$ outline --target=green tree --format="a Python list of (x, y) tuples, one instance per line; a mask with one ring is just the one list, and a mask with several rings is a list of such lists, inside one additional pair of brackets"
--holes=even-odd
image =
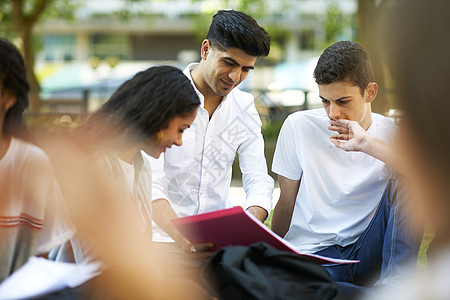
[(30, 94), (30, 111), (38, 111), (40, 107), (40, 100), (39, 95), (40, 87), (34, 69), (35, 61), (36, 43), (33, 33), (34, 28), (39, 21), (44, 18), (71, 18), (75, 9), (77, 6), (74, 1), (70, 0), (0, 0), (0, 33), (4, 36), (15, 41), (24, 56), (27, 68), (27, 74), (31, 89)]
[(329, 47), (332, 43), (336, 42), (339, 37), (343, 32), (346, 27), (351, 23), (351, 18), (344, 15), (335, 1), (333, 1), (328, 7), (326, 17), (323, 24), (325, 33), (325, 44), (323, 48)]

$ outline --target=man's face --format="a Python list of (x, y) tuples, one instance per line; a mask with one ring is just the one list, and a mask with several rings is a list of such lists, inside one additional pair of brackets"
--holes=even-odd
[(343, 119), (357, 121), (365, 130), (371, 125), (371, 110), (370, 103), (375, 98), (377, 89), (376, 83), (370, 83), (362, 95), (359, 86), (355, 86), (346, 81), (340, 81), (327, 84), (318, 85), (319, 91), (319, 96), (322, 100), (323, 107), (326, 111), (329, 118), (332, 119)]
[(202, 71), (204, 79), (208, 89), (216, 95), (223, 97), (230, 93), (232, 89), (240, 84), (254, 67), (257, 57), (248, 55), (242, 50), (238, 48), (230, 48), (226, 51), (221, 51), (216, 48), (212, 48), (209, 41), (205, 40), (202, 46), (202, 59), (204, 59)]

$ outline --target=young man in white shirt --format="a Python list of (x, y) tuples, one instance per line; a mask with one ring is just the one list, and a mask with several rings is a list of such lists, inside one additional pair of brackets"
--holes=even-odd
[(154, 220), (159, 227), (154, 229), (154, 241), (163, 242), (173, 246), (173, 240), (185, 253), (200, 252), (208, 249), (208, 245), (191, 245), (176, 229), (169, 221), (174, 218), (197, 214), (232, 207), (228, 194), (231, 180), (231, 168), (237, 152), (243, 177), (243, 183), (246, 194), (245, 208), (262, 221), (267, 217), (271, 209), (273, 186), (273, 179), (268, 175), (264, 151), (264, 143), (261, 131), (261, 122), (251, 94), (240, 91), (237, 87), (253, 69), (259, 56), (268, 56), (270, 48), (270, 38), (266, 31), (251, 17), (241, 12), (232, 10), (221, 10), (213, 18), (207, 37), (201, 44), (201, 62), (188, 65), (184, 72), (191, 81), (201, 101), (197, 116), (191, 127), (184, 132), (183, 146), (172, 149), (168, 149), (163, 156), (153, 164), (153, 200), (152, 205)]
[(384, 162), (362, 152), (346, 152), (332, 144), (339, 128), (334, 120), (346, 120), (357, 121), (366, 132), (384, 142), (390, 142), (395, 132), (395, 126), (392, 120), (371, 112), (371, 102), (376, 98), (378, 87), (374, 80), (369, 58), (362, 46), (355, 42), (343, 41), (334, 44), (326, 49), (320, 57), (314, 73), (324, 109), (296, 112), (287, 118), (279, 134), (272, 169), (279, 176), (280, 198), (274, 211), (272, 230), (294, 244), (301, 251), (339, 258), (361, 260), (359, 264), (331, 266), (327, 268), (334, 280), (357, 285), (371, 286), (373, 282), (368, 283), (374, 272), (381, 272), (377, 283), (387, 282), (398, 265), (417, 255), (421, 237), (417, 232), (409, 231), (403, 217), (407, 211), (398, 209), (400, 193), (395, 179), (390, 179), (393, 172)]

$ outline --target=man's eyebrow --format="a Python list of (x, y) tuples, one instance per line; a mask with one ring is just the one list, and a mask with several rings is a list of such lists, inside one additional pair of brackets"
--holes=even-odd
[[(237, 61), (230, 57), (224, 57), (223, 60), (227, 60), (227, 61), (232, 63), (237, 66), (241, 66)], [(254, 67), (255, 66), (243, 66), (243, 68), (252, 69), (253, 71)]]
[(322, 100), (329, 101), (340, 101), (351, 98), (351, 96), (347, 96), (341, 97), (335, 100), (329, 100), (321, 96), (319, 96)]

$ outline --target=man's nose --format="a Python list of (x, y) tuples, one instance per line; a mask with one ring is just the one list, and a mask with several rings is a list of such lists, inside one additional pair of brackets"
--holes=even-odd
[(237, 69), (233, 69), (229, 74), (229, 78), (235, 83), (239, 82), (241, 74), (241, 72), (240, 68), (235, 68)]
[(330, 118), (334, 119), (338, 119), (341, 115), (341, 110), (339, 106), (335, 104), (331, 103), (330, 106), (330, 110), (329, 115), (330, 113)]

